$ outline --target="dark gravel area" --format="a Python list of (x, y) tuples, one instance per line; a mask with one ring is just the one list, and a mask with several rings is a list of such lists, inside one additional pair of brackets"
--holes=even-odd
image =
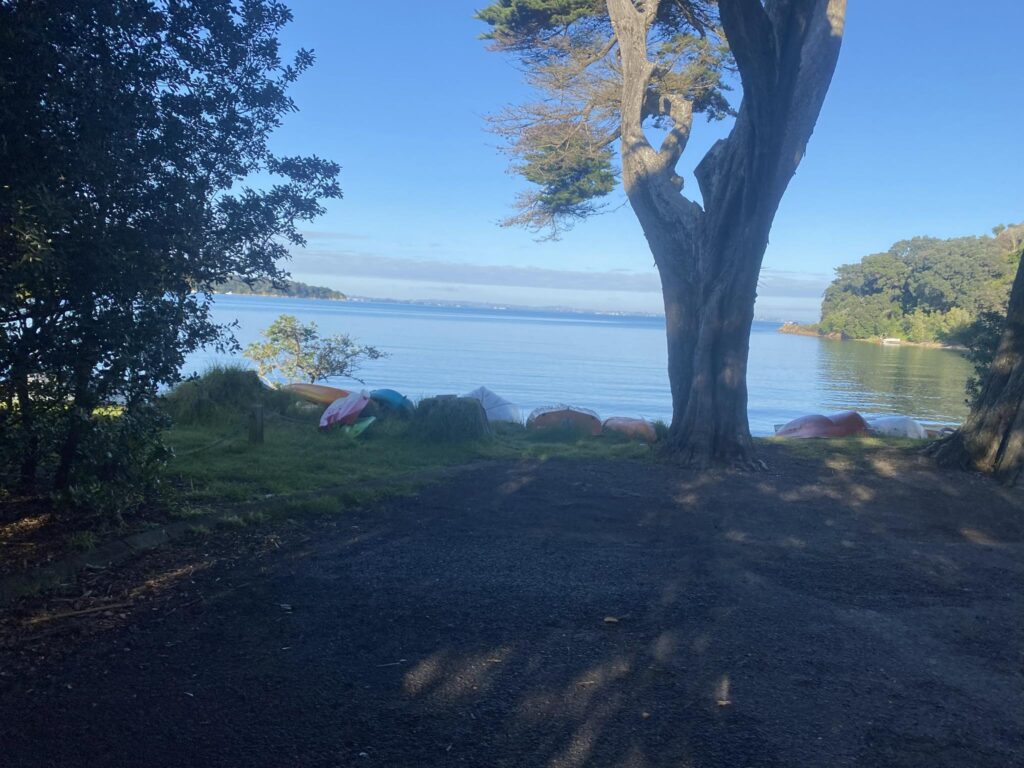
[(274, 545), (211, 558), (213, 544), (173, 549), (151, 561), (175, 577), (146, 576), (165, 597), (106, 614), (102, 628), (66, 630), (77, 618), (31, 623), (40, 601), (18, 607), (0, 657), (0, 766), (695, 766), (1024, 766), (1024, 504), (1019, 496), (978, 477), (937, 472), (920, 459), (879, 453), (859, 460), (799, 458), (769, 446), (767, 473), (684, 473), (666, 466), (623, 462), (551, 462), (481, 466), (408, 498), (275, 532)]

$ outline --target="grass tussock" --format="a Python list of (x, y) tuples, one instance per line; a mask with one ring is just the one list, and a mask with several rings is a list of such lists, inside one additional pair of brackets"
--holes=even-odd
[(476, 399), (450, 396), (441, 396), (423, 399), (419, 404), (414, 413), (412, 421), (413, 435), (422, 441), (445, 443), (452, 443), (487, 439), (493, 434), (485, 412), (480, 402)]
[(255, 372), (240, 365), (216, 365), (206, 370), (202, 375), (185, 380), (174, 387), (163, 399), (163, 406), (175, 424), (222, 424), (245, 415), (257, 404), (263, 405), (265, 410), (272, 413), (285, 414), (297, 407), (296, 397), (287, 392), (270, 388), (263, 384)]

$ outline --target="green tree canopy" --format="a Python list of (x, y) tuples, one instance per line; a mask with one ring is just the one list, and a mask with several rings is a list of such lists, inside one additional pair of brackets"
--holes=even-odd
[[(230, 330), (212, 323), (208, 298), (215, 284), (229, 277), (278, 279), (289, 248), (304, 244), (297, 225), (322, 213), (321, 199), (339, 197), (337, 164), (314, 157), (279, 157), (269, 149), (269, 135), (295, 107), (286, 90), (313, 62), (312, 52), (300, 50), (288, 61), (281, 58), (278, 35), (291, 18), (288, 8), (275, 0), (1, 0), (0, 11), (0, 221), (0, 388), (8, 406), (4, 432), (19, 448), (22, 484), (27, 487), (53, 454), (58, 487), (71, 485), (81, 457), (106, 454), (108, 448), (89, 442), (112, 440), (93, 415), (98, 406), (116, 401), (125, 409), (116, 429), (142, 430), (143, 416), (161, 385), (177, 380), (184, 355), (204, 344), (231, 345)], [(260, 173), (260, 187), (249, 181)]]
[(387, 355), (372, 346), (360, 345), (348, 335), (337, 335), (321, 338), (316, 322), (303, 323), (293, 316), (284, 314), (279, 316), (269, 327), (260, 333), (266, 341), (250, 344), (244, 353), (256, 363), (261, 376), (280, 374), (289, 381), (306, 381), (314, 383), (333, 377), (347, 377), (361, 382), (357, 374), (363, 361), (379, 359)]
[[(495, 50), (513, 53), (524, 59), (528, 81), (540, 99), (507, 109), (489, 120), (494, 131), (506, 139), (514, 171), (536, 186), (516, 199), (517, 214), (504, 222), (555, 235), (601, 209), (600, 199), (616, 189), (619, 173), (614, 145), (621, 137), (621, 66), (617, 53), (618, 43), (605, 0), (501, 0), (478, 12), (478, 18), (492, 27), (484, 36)], [(642, 111), (642, 121), (669, 132), (661, 148), (674, 167), (696, 113), (717, 120), (735, 114), (725, 95), (729, 88), (724, 79), (733, 64), (718, 20), (715, 2), (657, 2), (649, 51), (652, 67)], [(682, 178), (673, 176), (681, 188)]]
[(888, 251), (866, 256), (858, 263), (837, 267), (835, 278), (826, 290), (822, 304), (821, 330), (827, 333), (839, 332), (853, 338), (896, 336), (918, 341), (965, 342), (964, 335), (976, 319), (988, 313), (1004, 311), (1020, 255), (1020, 242), (1024, 224), (1001, 228), (997, 237), (970, 237), (947, 239), (919, 237), (895, 243)]

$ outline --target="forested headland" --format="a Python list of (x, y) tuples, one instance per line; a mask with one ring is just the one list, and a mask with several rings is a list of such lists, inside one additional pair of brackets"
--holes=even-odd
[(216, 292), (223, 294), (229, 293), (234, 294), (289, 297), (334, 300), (346, 300), (347, 296), (343, 293), (323, 286), (315, 286), (292, 280), (280, 280), (275, 282), (268, 280), (258, 280), (250, 282), (235, 278), (230, 278), (216, 285)]
[(814, 332), (828, 336), (855, 339), (876, 339), (894, 337), (912, 342), (972, 346), (991, 315), (1004, 315), (1010, 291), (1024, 245), (1024, 228), (1023, 224), (995, 227), (991, 236), (951, 238), (917, 237), (895, 243), (888, 251), (865, 256), (857, 263), (839, 266), (823, 297), (820, 323), (808, 326), (789, 326), (786, 331), (798, 333)]

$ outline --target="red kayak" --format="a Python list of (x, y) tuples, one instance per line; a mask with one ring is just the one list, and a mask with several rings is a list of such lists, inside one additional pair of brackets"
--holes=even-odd
[(778, 429), (776, 433), (777, 437), (800, 438), (810, 438), (823, 437), (827, 438), (860, 436), (869, 434), (869, 428), (867, 423), (860, 414), (854, 411), (846, 411), (827, 416), (819, 414), (814, 414), (800, 417), (789, 422)]

